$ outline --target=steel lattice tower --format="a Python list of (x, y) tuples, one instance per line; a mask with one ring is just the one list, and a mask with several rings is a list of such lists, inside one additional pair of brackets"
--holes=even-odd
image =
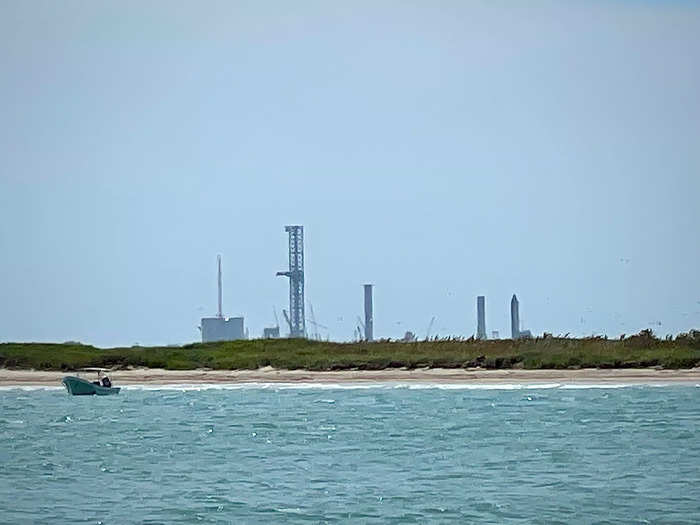
[(286, 226), (285, 230), (289, 235), (289, 270), (284, 272), (277, 272), (276, 276), (286, 276), (290, 278), (289, 300), (290, 314), (289, 318), (290, 332), (290, 337), (306, 337), (305, 323), (304, 298), (304, 265), (303, 226), (296, 225), (294, 226)]

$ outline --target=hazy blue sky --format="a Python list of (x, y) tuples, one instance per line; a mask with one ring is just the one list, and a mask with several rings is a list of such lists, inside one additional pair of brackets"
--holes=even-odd
[(285, 223), (306, 226), (307, 296), (332, 339), (349, 340), (362, 308), (362, 282), (375, 282), (375, 336), (399, 337), (409, 328), (422, 337), (432, 316), (437, 318), (433, 333), (471, 335), (476, 330), (475, 297), (487, 296), (487, 329), (509, 334), (509, 301), (514, 292), (520, 297), (522, 325), (534, 332), (629, 334), (650, 326), (662, 335), (700, 326), (700, 3), (651, 1), (513, 2), (334, 2), (6, 1), (0, 10), (0, 341), (81, 341), (101, 345), (180, 343), (199, 339), (199, 317), (216, 313), (216, 254), (223, 254), (225, 314), (244, 314), (252, 335), (259, 335), (287, 302), (288, 280), (274, 276), (287, 265)]

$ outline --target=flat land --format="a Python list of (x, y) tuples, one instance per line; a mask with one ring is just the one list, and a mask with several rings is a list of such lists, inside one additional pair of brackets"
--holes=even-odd
[(75, 343), (52, 344), (42, 343), (0, 343), (0, 368), (4, 372), (30, 370), (61, 373), (88, 367), (111, 368), (126, 381), (151, 381), (146, 377), (156, 377), (163, 381), (235, 381), (304, 380), (308, 378), (333, 381), (365, 379), (390, 381), (446, 379), (461, 381), (521, 378), (525, 380), (558, 380), (563, 377), (582, 378), (593, 373), (584, 369), (598, 369), (596, 380), (612, 373), (602, 370), (629, 370), (630, 377), (644, 373), (646, 377), (672, 377), (670, 370), (677, 370), (676, 375), (691, 373), (682, 371), (700, 367), (700, 331), (662, 340), (658, 339), (648, 330), (617, 341), (596, 337), (577, 339), (547, 337), (521, 340), (472, 340), (448, 339), (413, 342), (380, 341), (369, 343), (336, 343), (296, 339), (253, 340), (160, 347), (101, 348)]

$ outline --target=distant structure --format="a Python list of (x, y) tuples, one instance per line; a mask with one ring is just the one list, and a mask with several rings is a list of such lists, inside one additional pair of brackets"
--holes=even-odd
[(436, 318), (437, 317), (433, 316), (430, 321), (427, 329), (426, 332), (425, 340), (428, 341), (430, 338), (431, 332), (436, 319)]
[(310, 339), (319, 341), (323, 339), (322, 338), (319, 332), (319, 328), (328, 330), (328, 327), (317, 322), (314, 313), (313, 305), (309, 300), (308, 305), (309, 313), (309, 317), (308, 321), (312, 326), (312, 332), (309, 336)]
[(217, 255), (218, 277), (217, 281), (218, 287), (218, 309), (217, 318), (223, 318), (222, 307), (222, 278), (221, 259), (221, 255)]
[(275, 325), (272, 327), (267, 327), (263, 329), (263, 338), (268, 339), (275, 338), (279, 338), (280, 336), (279, 320), (277, 314), (276, 310), (273, 306), (273, 310), (275, 321)]
[(498, 340), (499, 338), (499, 331), (492, 331), (491, 334), (491, 338), (495, 340)]
[(236, 340), (245, 339), (244, 321), (243, 317), (222, 318), (216, 317), (202, 318), (201, 322), (202, 342), (231, 341)]
[(531, 330), (521, 330), (520, 327), (519, 306), (519, 302), (515, 294), (514, 294), (511, 301), (511, 325), (512, 339), (527, 339), (532, 338)]
[(512, 339), (519, 339), (520, 335), (519, 305), (519, 301), (514, 293), (511, 300), (511, 329)]
[(284, 276), (289, 277), (290, 281), (289, 296), (289, 318), (287, 319), (290, 329), (290, 337), (295, 338), (302, 338), (306, 337), (305, 315), (304, 308), (304, 259), (303, 236), (303, 226), (297, 225), (285, 226), (285, 230), (289, 235), (289, 271), (277, 272), (276, 276)]
[(485, 296), (477, 296), (477, 339), (487, 339), (486, 327), (485, 318)]
[(373, 301), (372, 292), (373, 284), (364, 284), (364, 292), (365, 332), (365, 339), (368, 343), (373, 341)]
[(244, 327), (244, 318), (240, 317), (224, 318), (222, 307), (222, 281), (221, 258), (220, 254), (217, 258), (218, 273), (217, 277), (218, 291), (218, 309), (216, 317), (207, 317), (201, 319), (201, 330), (202, 342), (229, 341), (242, 339), (246, 339), (246, 333)]
[(278, 338), (280, 337), (280, 333), (279, 326), (274, 326), (276, 327), (268, 327), (263, 329), (263, 338), (267, 339)]

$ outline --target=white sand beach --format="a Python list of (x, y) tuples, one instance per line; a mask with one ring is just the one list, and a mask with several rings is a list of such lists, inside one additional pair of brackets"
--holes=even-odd
[[(466, 369), (404, 369), (328, 371), (284, 370), (268, 367), (255, 370), (188, 370), (140, 369), (117, 370), (109, 374), (115, 386), (148, 384), (153, 385), (194, 384), (281, 383), (314, 383), (323, 384), (346, 383), (382, 383), (389, 382), (412, 383), (477, 384), (531, 384), (552, 383), (575, 384), (700, 384), (700, 368), (671, 370), (649, 368), (639, 369), (530, 370), (514, 369), (504, 370)], [(0, 386), (58, 386), (63, 376), (75, 373), (67, 372), (0, 369)], [(91, 374), (81, 373), (90, 378)]]

